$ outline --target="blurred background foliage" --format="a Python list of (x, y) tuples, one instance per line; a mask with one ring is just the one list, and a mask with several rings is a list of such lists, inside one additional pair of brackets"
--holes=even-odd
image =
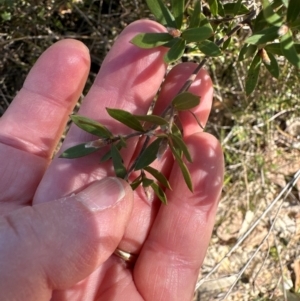
[[(238, 55), (246, 37), (251, 34), (249, 27), (245, 26), (234, 35), (223, 55), (209, 60), (206, 67), (213, 80), (215, 89), (212, 111), (206, 130), (216, 136), (220, 141), (224, 149), (226, 168), (224, 188), (208, 257), (208, 263), (204, 263), (202, 274), (220, 257), (212, 254), (223, 254), (238, 237), (239, 231), (250, 211), (255, 216), (260, 215), (264, 208), (279, 192), (291, 177), (300, 167), (300, 97), (299, 70), (289, 64), (283, 58), (279, 60), (281, 73), (278, 79), (272, 78), (266, 69), (262, 68), (256, 90), (250, 96), (246, 96), (244, 84), (251, 58), (238, 62)], [(86, 94), (94, 79), (106, 54), (122, 29), (135, 20), (142, 18), (152, 18), (145, 2), (141, 0), (89, 0), (85, 1), (75, 0), (64, 1), (52, 0), (44, 1), (30, 0), (0, 0), (0, 116), (3, 114), (22, 85), (27, 74), (34, 63), (44, 50), (58, 40), (66, 38), (74, 38), (82, 41), (90, 50), (92, 62), (89, 78), (83, 94)], [(266, 296), (278, 288), (278, 279), (282, 276), (275, 259), (266, 268), (272, 271), (272, 277), (264, 276), (264, 286), (268, 288), (253, 295), (245, 284), (250, 282), (251, 274), (246, 274), (237, 291), (242, 291), (252, 300), (261, 295)], [(298, 183), (285, 202), (290, 211), (283, 213), (297, 224), (297, 212), (299, 212), (299, 199), (300, 183)], [(299, 256), (299, 244), (288, 253), (289, 257), (283, 264), (286, 268), (284, 277), (292, 280), (295, 275), (292, 264)], [(282, 245), (286, 253), (290, 242), (297, 233), (284, 233), (279, 229), (278, 236), (283, 235)], [(200, 62), (202, 55), (187, 51), (181, 60)], [(232, 273), (240, 265), (233, 259), (231, 268), (223, 271), (224, 274)], [(255, 5), (259, 7), (260, 2), (246, 0), (241, 3), (247, 6)], [(262, 224), (260, 232), (270, 227), (269, 220)], [(232, 229), (232, 224), (237, 224), (237, 229)]]

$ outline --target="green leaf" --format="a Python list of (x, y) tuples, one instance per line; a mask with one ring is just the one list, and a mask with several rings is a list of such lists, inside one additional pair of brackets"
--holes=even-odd
[(127, 126), (129, 126), (128, 127), (140, 132), (144, 132), (144, 130), (142, 126), (136, 117), (135, 117), (130, 113), (126, 111), (120, 109), (116, 109), (106, 108), (107, 111), (110, 116), (115, 119)]
[(206, 41), (202, 41), (198, 46), (199, 50), (205, 54), (206, 55), (211, 57), (215, 57), (221, 55), (222, 53), (219, 47), (213, 42), (209, 40), (204, 40)]
[(172, 134), (178, 136), (176, 137), (182, 138), (182, 133), (178, 126), (176, 126), (178, 125), (174, 123), (172, 126)]
[(142, 176), (140, 175), (135, 179), (134, 179), (130, 185), (133, 191), (134, 190), (142, 183)]
[(209, 23), (208, 25), (202, 26), (199, 28), (191, 28), (187, 29), (182, 32), (182, 38), (186, 40), (188, 43), (191, 42), (199, 42), (203, 41), (207, 39), (213, 35), (213, 31)]
[(164, 56), (164, 59), (165, 63), (169, 64), (176, 61), (183, 55), (185, 48), (186, 44), (185, 40), (184, 40), (180, 38), (176, 38), (176, 41), (169, 50)]
[(173, 154), (177, 163), (178, 163), (180, 169), (184, 178), (186, 184), (190, 191), (193, 192), (193, 187), (192, 183), (191, 176), (187, 167), (183, 161), (181, 157), (173, 147), (170, 147)]
[(219, 15), (218, 14), (218, 1), (216, 0), (209, 0), (207, 1), (210, 7), (211, 13), (215, 16)]
[(84, 143), (77, 145), (67, 149), (58, 157), (61, 158), (65, 158), (70, 159), (82, 157), (90, 154), (95, 152), (99, 150), (99, 148), (88, 147), (87, 149), (86, 144), (87, 143)]
[(295, 21), (291, 23), (290, 22), (290, 27), (293, 31), (297, 29), (298, 30), (300, 30), (300, 18)]
[(126, 169), (123, 163), (123, 160), (117, 147), (113, 144), (112, 143), (111, 149), (111, 153), (113, 165), (116, 176), (123, 179), (126, 177), (127, 173)]
[(231, 40), (231, 37), (229, 37), (223, 44), (222, 49), (225, 50), (227, 49), (230, 44)]
[(224, 17), (225, 17), (225, 13), (224, 8), (222, 1), (223, 0), (217, 0), (218, 6), (218, 12), (219, 16)]
[(236, 12), (235, 11), (235, 7), (236, 3), (232, 2), (234, 3), (227, 3), (223, 5), (224, 9), (225, 15), (234, 15), (236, 13), (236, 16), (237, 15), (241, 15), (249, 13), (249, 11), (247, 7), (244, 5), (242, 3), (238, 11)]
[(200, 101), (200, 97), (196, 95), (189, 92), (183, 92), (178, 95), (172, 100), (172, 105), (175, 109), (179, 111), (192, 109), (198, 105), (199, 105)]
[(176, 150), (180, 150), (179, 154), (181, 152), (182, 152), (186, 158), (191, 164), (192, 160), (189, 150), (188, 149), (188, 148), (183, 140), (179, 137), (173, 134), (170, 134), (170, 136), (173, 146)]
[(163, 25), (174, 28), (178, 28), (177, 27), (174, 16), (171, 13), (166, 5), (160, 0), (146, 0), (147, 5), (157, 20), (157, 21)]
[(267, 28), (255, 33), (251, 36), (245, 40), (246, 43), (258, 45), (267, 43), (272, 41), (279, 37), (279, 36), (278, 32), (279, 28), (278, 26), (272, 26), (268, 28)]
[(265, 66), (270, 73), (273, 77), (278, 78), (279, 76), (279, 67), (276, 59), (271, 52), (267, 52), (268, 57), (269, 57), (270, 62), (271, 63), (267, 64), (264, 59), (262, 60)]
[[(283, 54), (281, 48), (281, 44), (279, 43), (271, 43), (273, 44), (269, 44), (265, 46), (265, 50), (272, 53), (273, 54), (280, 55), (282, 56)], [(295, 47), (297, 53), (300, 54), (300, 44), (298, 44), (294, 43), (294, 47)]]
[(138, 120), (148, 122), (159, 126), (168, 125), (168, 121), (163, 118), (159, 116), (150, 114), (151, 115), (134, 115)]
[(136, 35), (131, 41), (131, 43), (141, 48), (148, 49), (164, 45), (168, 42), (173, 39), (173, 36), (168, 33), (143, 33)]
[(234, 6), (233, 13), (234, 16), (238, 15), (241, 8), (242, 0), (238, 0), (235, 4)]
[(256, 45), (248, 44), (244, 44), (243, 47), (242, 47), (238, 57), (238, 61), (241, 61), (248, 58), (249, 57), (253, 56), (253, 54), (257, 51), (257, 47)]
[(161, 140), (162, 142), (162, 138), (157, 138), (142, 152), (140, 156), (137, 160), (135, 167), (135, 170), (139, 170), (144, 168), (151, 164), (151, 163), (157, 159), (157, 155), (160, 145)]
[(282, 18), (276, 13), (274, 11), (271, 4), (270, 4), (269, 0), (262, 0), (263, 10), (264, 17), (266, 21), (270, 24), (278, 26), (281, 26), (283, 22)]
[(295, 47), (294, 44), (292, 37), (292, 33), (291, 30), (287, 30), (289, 31), (284, 35), (281, 38), (280, 45), (281, 43), (281, 49), (282, 53), (287, 60), (293, 65), (298, 68), (300, 68), (300, 56), (299, 56)]
[(155, 169), (149, 166), (145, 167), (144, 170), (148, 172), (161, 184), (167, 188), (171, 190), (171, 187), (168, 180), (167, 179), (162, 173)]
[(147, 187), (152, 186), (150, 185), (155, 182), (154, 181), (153, 179), (148, 179), (150, 178), (143, 177), (142, 180), (143, 187)]
[(300, 13), (300, 5), (299, 0), (289, 0), (289, 2), (287, 12), (287, 21), (288, 23), (292, 23), (292, 22), (296, 21)]
[(175, 18), (175, 23), (176, 21), (177, 27), (176, 28), (180, 29), (182, 25), (184, 9), (184, 0), (172, 0), (171, 3), (172, 11)]
[(167, 203), (167, 199), (165, 194), (161, 187), (156, 184), (158, 183), (153, 182), (151, 185), (151, 187), (155, 193), (158, 198), (162, 201), (162, 203), (166, 205)]
[[(119, 141), (114, 145), (116, 146), (118, 150), (122, 150), (120, 149), (128, 147), (127, 146), (126, 141), (120, 136), (120, 141)], [(110, 150), (105, 154), (104, 154), (100, 160), (100, 164), (101, 163), (108, 161), (110, 158), (111, 160), (111, 150)]]
[(201, 11), (202, 9), (201, 4), (201, 0), (197, 0), (194, 7), (193, 13), (190, 19), (189, 24), (189, 28), (198, 27), (199, 27), (201, 20)]
[(259, 72), (261, 64), (261, 60), (262, 62), (260, 55), (257, 53), (254, 58), (249, 68), (246, 80), (246, 88), (245, 86), (246, 94), (248, 95), (252, 93), (256, 86), (258, 79)]
[(98, 122), (95, 121), (86, 117), (78, 115), (71, 115), (70, 117), (71, 119), (78, 127), (87, 132), (102, 138), (112, 138), (113, 136), (113, 134), (103, 125)]

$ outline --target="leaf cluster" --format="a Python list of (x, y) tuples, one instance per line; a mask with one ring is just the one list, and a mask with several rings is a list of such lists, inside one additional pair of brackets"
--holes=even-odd
[[(64, 151), (60, 156), (61, 158), (72, 159), (82, 157), (98, 151), (108, 146), (107, 152), (99, 158), (101, 163), (111, 159), (116, 176), (126, 180), (133, 171), (138, 174), (131, 182), (132, 189), (136, 189), (141, 184), (144, 188), (147, 195), (151, 187), (158, 198), (165, 204), (167, 203), (167, 198), (163, 188), (171, 189), (170, 183), (164, 175), (156, 169), (150, 166), (154, 161), (161, 158), (168, 148), (170, 149), (181, 170), (183, 177), (189, 189), (193, 191), (191, 176), (184, 160), (192, 162), (191, 156), (182, 136), (180, 121), (176, 117), (179, 111), (189, 110), (200, 104), (200, 98), (189, 92), (184, 92), (177, 95), (173, 100), (167, 111), (162, 116), (154, 115), (135, 115), (120, 109), (106, 108), (107, 113), (114, 119), (134, 131), (127, 135), (115, 135), (106, 127), (100, 123), (83, 116), (77, 115), (71, 116), (72, 121), (81, 129), (95, 136), (99, 137), (99, 139), (76, 145)], [(144, 145), (142, 150), (135, 160), (132, 166), (125, 166), (121, 150), (127, 147), (127, 141), (133, 137), (137, 137), (145, 135), (151, 142)]]

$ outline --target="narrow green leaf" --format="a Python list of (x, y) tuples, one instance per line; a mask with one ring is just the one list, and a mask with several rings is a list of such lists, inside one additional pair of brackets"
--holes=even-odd
[(182, 132), (178, 126), (176, 126), (178, 125), (174, 123), (172, 126), (172, 134), (178, 136), (176, 137), (182, 138)]
[(218, 1), (216, 0), (209, 0), (207, 1), (210, 7), (210, 10), (213, 15), (216, 16), (218, 15)]
[(270, 63), (268, 64), (263, 60), (262, 60), (265, 66), (270, 73), (273, 77), (278, 78), (279, 76), (279, 67), (276, 59), (272, 53), (268, 52), (267, 53), (267, 54), (270, 60)]
[(300, 18), (295, 21), (291, 23), (289, 24), (291, 25), (289, 25), (293, 32), (295, 30), (300, 30)]
[(225, 50), (227, 49), (230, 44), (231, 40), (231, 37), (229, 37), (223, 44), (222, 49)]
[(203, 41), (207, 39), (213, 35), (213, 31), (210, 25), (209, 24), (205, 26), (201, 26), (200, 28), (191, 28), (187, 29), (182, 32), (182, 38), (186, 40), (188, 43), (191, 42), (199, 42)]
[(150, 178), (143, 177), (142, 180), (143, 187), (147, 187), (152, 186), (150, 185), (155, 182), (154, 181), (153, 179), (148, 179)]
[(292, 37), (292, 33), (291, 30), (287, 30), (289, 31), (284, 35), (281, 38), (280, 45), (281, 43), (281, 49), (282, 53), (287, 60), (293, 65), (298, 68), (300, 68), (300, 56), (299, 56), (295, 47), (294, 44)]
[(253, 56), (253, 54), (257, 51), (257, 47), (256, 45), (248, 44), (244, 44), (243, 47), (242, 47), (238, 57), (238, 61), (241, 61), (248, 58), (249, 57)]
[(133, 191), (134, 190), (142, 183), (142, 176), (140, 175), (135, 179), (134, 179), (130, 185)]
[(168, 180), (167, 179), (162, 173), (155, 169), (149, 166), (147, 167), (145, 167), (144, 170), (145, 170), (151, 174), (158, 182), (167, 188), (171, 190), (171, 187)]
[(136, 35), (131, 41), (131, 43), (141, 48), (147, 49), (154, 48), (159, 46), (164, 45), (173, 39), (173, 36), (168, 33), (143, 33)]
[(267, 27), (269, 27), (269, 24), (265, 19), (263, 10), (261, 10), (258, 14), (256, 18), (253, 21), (253, 29), (252, 31), (253, 33), (258, 32), (262, 30)]
[(183, 92), (176, 96), (172, 101), (172, 105), (175, 109), (179, 111), (192, 109), (198, 105), (199, 105), (200, 101), (200, 97), (196, 95), (189, 92)]
[(87, 132), (102, 138), (109, 138), (113, 137), (113, 135), (105, 126), (100, 123), (86, 117), (78, 115), (71, 115), (70, 117), (71, 119), (78, 127)]
[(202, 9), (201, 4), (201, 0), (197, 0), (195, 3), (194, 10), (189, 22), (189, 28), (198, 27), (199, 27), (201, 20), (201, 13)]
[(176, 38), (176, 41), (169, 50), (164, 56), (164, 59), (165, 63), (169, 64), (176, 61), (183, 55), (185, 48), (186, 44), (185, 40), (184, 40), (180, 38)]
[(125, 167), (123, 163), (123, 160), (119, 151), (117, 147), (113, 144), (112, 143), (111, 149), (111, 153), (114, 170), (117, 177), (124, 179), (127, 174), (126, 168)]
[(238, 0), (238, 2), (237, 0), (234, 6), (233, 13), (234, 16), (238, 15), (241, 8), (242, 0)]
[(144, 150), (138, 159), (135, 166), (135, 170), (139, 170), (144, 168), (151, 164), (151, 163), (157, 159), (157, 155), (162, 138), (157, 138)]
[(160, 0), (146, 0), (147, 5), (157, 20), (157, 21), (163, 25), (174, 28), (176, 28), (177, 25), (176, 24), (174, 16), (171, 13), (166, 5)]
[[(281, 44), (279, 43), (271, 43), (273, 44), (269, 44), (265, 46), (266, 51), (271, 52), (273, 54), (280, 55), (282, 56), (283, 54), (281, 48)], [(300, 44), (298, 44), (294, 43), (294, 47), (295, 47), (297, 53), (300, 54)]]
[(193, 186), (191, 178), (191, 176), (187, 167), (183, 161), (181, 157), (173, 147), (170, 147), (173, 154), (175, 158), (175, 159), (179, 166), (183, 176), (186, 184), (190, 191), (193, 192)]
[(153, 182), (151, 185), (151, 187), (155, 193), (157, 197), (161, 200), (161, 201), (165, 206), (167, 203), (167, 198), (164, 192), (161, 187), (156, 184), (158, 183)]
[(286, 7), (288, 7), (289, 0), (281, 0), (282, 4)]
[(99, 148), (88, 147), (87, 149), (86, 144), (87, 143), (84, 143), (77, 145), (67, 149), (58, 157), (61, 158), (65, 158), (70, 159), (82, 157), (90, 154), (95, 152), (99, 150)]
[(182, 138), (179, 137), (173, 134), (170, 134), (170, 136), (173, 146), (176, 150), (178, 149), (183, 153), (187, 160), (191, 163), (192, 161), (192, 159), (189, 151), (188, 148)]
[(299, 16), (300, 12), (300, 5), (299, 0), (289, 0), (289, 2), (287, 12), (287, 22), (290, 23), (291, 23), (297, 20)]
[(219, 47), (213, 42), (209, 40), (203, 40), (198, 46), (199, 50), (204, 53), (204, 54), (208, 56), (215, 57), (221, 55), (222, 53)]
[(126, 111), (120, 109), (116, 109), (106, 108), (107, 111), (110, 116), (115, 119), (127, 126), (129, 126), (128, 127), (140, 132), (144, 132), (144, 130), (142, 126), (136, 117), (135, 117), (130, 113)]
[(254, 58), (249, 68), (246, 80), (246, 88), (245, 86), (246, 94), (248, 95), (252, 93), (256, 86), (258, 79), (259, 72), (261, 64), (261, 60), (262, 62), (260, 55), (257, 53)]
[(270, 24), (278, 26), (281, 26), (283, 22), (282, 18), (276, 13), (274, 11), (271, 4), (270, 4), (269, 0), (262, 0), (263, 9), (263, 13), (266, 21)]
[(156, 125), (161, 126), (170, 124), (168, 122), (168, 121), (163, 118), (159, 116), (150, 114), (151, 115), (134, 115), (138, 120), (148, 122), (153, 124)]
[[(225, 15), (234, 15), (235, 11), (235, 5), (236, 3), (232, 2), (234, 3), (227, 3), (223, 5), (224, 9)], [(236, 14), (236, 15), (240, 15), (247, 14), (249, 11), (247, 7), (244, 5), (242, 3), (237, 13)]]
[(172, 0), (171, 2), (172, 12), (176, 22), (177, 26), (176, 28), (180, 29), (182, 25), (184, 9), (184, 0)]
[(224, 17), (225, 17), (225, 13), (224, 8), (222, 1), (223, 0), (217, 0), (218, 6), (218, 12), (219, 16)]
[(267, 28), (255, 33), (251, 36), (245, 40), (246, 43), (258, 45), (267, 43), (272, 41), (279, 37), (279, 36), (278, 32), (279, 28), (278, 26), (272, 26), (268, 28)]

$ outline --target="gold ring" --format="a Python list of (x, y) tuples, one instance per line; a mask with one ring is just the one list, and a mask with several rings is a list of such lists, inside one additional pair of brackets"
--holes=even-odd
[(132, 265), (133, 264), (135, 263), (137, 259), (137, 255), (124, 251), (118, 248), (114, 251), (114, 253), (115, 255), (122, 259), (127, 263)]

